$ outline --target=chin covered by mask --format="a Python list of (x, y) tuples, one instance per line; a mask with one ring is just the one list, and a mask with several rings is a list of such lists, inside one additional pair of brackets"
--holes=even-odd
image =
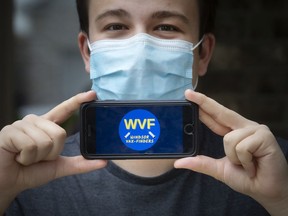
[(192, 43), (181, 40), (174, 40), (160, 39), (144, 33), (140, 33), (130, 38), (118, 40), (114, 39), (96, 41), (89, 46), (91, 51), (90, 62), (90, 77), (93, 83), (92, 88), (97, 94), (98, 99), (103, 100), (169, 100), (184, 99), (184, 93), (186, 89), (195, 89), (192, 85), (192, 80), (193, 50), (203, 41), (201, 40), (194, 48)]

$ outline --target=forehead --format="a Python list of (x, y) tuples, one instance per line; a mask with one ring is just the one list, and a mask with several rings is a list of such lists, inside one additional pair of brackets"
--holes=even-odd
[(188, 18), (189, 21), (195, 25), (195, 23), (199, 24), (199, 13), (198, 0), (90, 0), (89, 7), (89, 20), (93, 20), (100, 14), (106, 11), (113, 10), (122, 9), (126, 11), (131, 15), (133, 19), (137, 19), (137, 18), (141, 19), (146, 18), (150, 15), (158, 11), (173, 11), (183, 15)]

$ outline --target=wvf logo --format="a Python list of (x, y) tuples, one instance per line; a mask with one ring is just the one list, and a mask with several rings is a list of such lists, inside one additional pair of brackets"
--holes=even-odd
[(142, 109), (136, 109), (126, 114), (122, 119), (119, 125), (119, 135), (123, 143), (129, 148), (134, 150), (141, 151), (146, 150), (152, 147), (157, 141), (160, 135), (160, 125), (158, 119), (150, 112), (146, 110)]

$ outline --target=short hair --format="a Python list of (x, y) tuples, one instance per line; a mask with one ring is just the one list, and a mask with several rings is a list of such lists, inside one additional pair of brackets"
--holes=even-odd
[(215, 27), (216, 11), (218, 4), (218, 0), (198, 0), (198, 5), (199, 9), (200, 23), (199, 35), (201, 38), (204, 34), (209, 33), (214, 33)]
[[(217, 0), (197, 0), (198, 2), (199, 9), (200, 13), (200, 27), (199, 31), (200, 37), (207, 33), (214, 33), (214, 29), (215, 21), (216, 14)], [(88, 9), (90, 0), (76, 0), (77, 8), (78, 15), (80, 24), (80, 30), (88, 34), (89, 32), (89, 24)]]
[(89, 2), (91, 0), (76, 0), (78, 16), (79, 21), (80, 25), (80, 30), (88, 34), (89, 32), (89, 16), (88, 12)]

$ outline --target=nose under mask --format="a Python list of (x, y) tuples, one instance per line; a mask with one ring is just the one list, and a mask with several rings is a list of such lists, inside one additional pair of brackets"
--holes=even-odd
[(184, 99), (184, 93), (186, 89), (193, 89), (197, 86), (192, 86), (192, 82), (193, 74), (192, 70), (193, 60), (193, 50), (197, 48), (203, 39), (195, 46), (190, 42), (182, 40), (174, 40), (160, 39), (144, 33), (141, 33), (127, 39), (115, 40), (100, 40), (88, 45), (91, 51), (90, 62), (90, 77), (92, 81), (92, 88), (97, 94), (98, 99), (103, 100), (115, 99), (116, 100), (171, 100)]

